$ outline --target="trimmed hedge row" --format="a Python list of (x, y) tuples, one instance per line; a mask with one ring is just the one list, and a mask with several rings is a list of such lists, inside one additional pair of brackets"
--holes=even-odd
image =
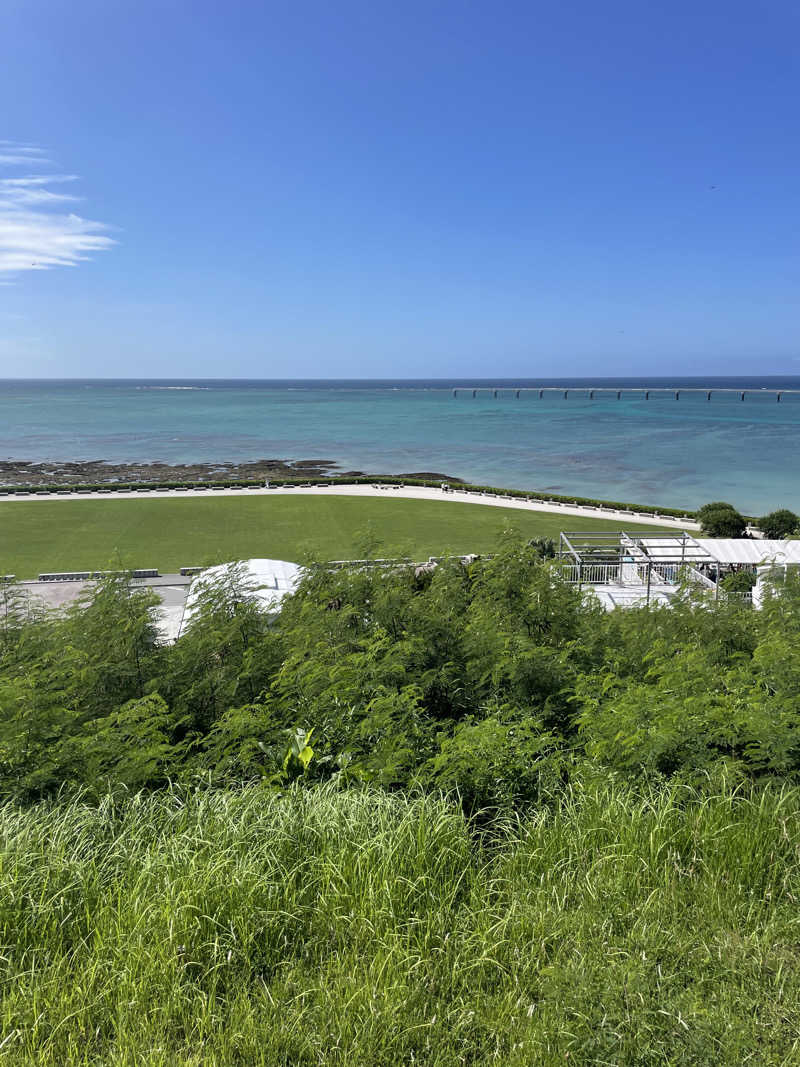
[[(233, 488), (263, 488), (263, 480), (232, 480), (202, 482), (164, 481), (125, 483), (90, 483), (65, 486), (14, 486), (0, 487), (0, 495), (49, 495), (55, 493), (66, 495), (70, 493), (171, 490), (199, 490)], [(679, 509), (564, 495), (513, 489), (503, 489), (486, 485), (458, 482), (450, 487), (455, 491), (461, 490), (486, 493), (510, 498), (529, 499), (570, 505), (628, 511), (659, 516), (694, 519), (696, 512), (686, 509)], [(437, 480), (376, 476), (358, 476), (354, 477), (340, 477), (270, 480), (270, 487), (284, 487), (310, 485), (367, 484), (401, 485), (439, 488), (443, 482)]]

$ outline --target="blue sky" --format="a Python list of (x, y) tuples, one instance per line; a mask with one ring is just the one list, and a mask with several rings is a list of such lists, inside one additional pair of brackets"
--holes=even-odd
[(800, 8), (790, 2), (507, 2), (214, 2), (194, 0), (4, 0), (0, 22), (0, 376), (434, 377), (705, 373), (800, 374), (800, 135)]

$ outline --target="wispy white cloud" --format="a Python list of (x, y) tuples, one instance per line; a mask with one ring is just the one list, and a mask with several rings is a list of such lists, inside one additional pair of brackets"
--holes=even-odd
[(33, 187), (77, 180), (77, 175), (57, 174), (50, 175), (31, 175), (23, 177), (7, 178), (0, 180), (0, 184), (11, 188), (16, 187)]
[(49, 161), (45, 152), (40, 146), (22, 144), (6, 140), (0, 140), (0, 165), (35, 165)]
[[(0, 273), (13, 274), (28, 270), (44, 270), (62, 266), (71, 266), (89, 258), (91, 253), (108, 249), (116, 242), (108, 235), (109, 226), (65, 209), (65, 204), (77, 202), (80, 198), (70, 193), (48, 187), (78, 180), (75, 175), (38, 173), (0, 177)], [(43, 149), (34, 145), (22, 145), (0, 140), (0, 168), (22, 167), (45, 169), (51, 164)]]
[[(77, 201), (82, 198), (70, 194), (55, 192), (45, 187), (52, 180), (46, 176), (35, 175), (27, 178), (0, 179), (0, 204), (10, 206), (27, 206), (33, 204), (50, 204), (62, 202)], [(65, 176), (54, 175), (55, 180), (66, 180), (73, 176)]]
[(28, 165), (32, 163), (42, 162), (41, 157), (35, 157), (24, 154), (4, 152), (0, 152), (0, 164), (5, 165)]

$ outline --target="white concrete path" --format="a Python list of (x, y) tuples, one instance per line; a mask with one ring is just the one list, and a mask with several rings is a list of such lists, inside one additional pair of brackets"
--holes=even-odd
[(621, 526), (634, 523), (683, 530), (698, 530), (700, 525), (692, 520), (598, 507), (592, 507), (507, 497), (502, 495), (452, 489), (447, 491), (430, 487), (351, 484), (239, 489), (212, 489), (133, 491), (122, 492), (116, 491), (83, 493), (77, 492), (22, 495), (14, 494), (0, 498), (0, 504), (21, 501), (99, 500), (186, 499), (203, 497), (308, 495), (432, 500), (468, 503), (517, 510), (552, 513), (584, 519), (619, 520)]

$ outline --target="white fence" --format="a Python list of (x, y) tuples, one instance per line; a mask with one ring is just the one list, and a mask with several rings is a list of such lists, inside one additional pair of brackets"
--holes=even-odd
[(562, 564), (561, 573), (565, 581), (572, 583), (583, 583), (597, 585), (610, 584), (635, 586), (646, 585), (649, 579), (651, 583), (662, 584), (675, 584), (679, 579), (680, 566), (673, 564), (662, 564), (627, 560), (620, 563), (604, 563)]
[(566, 564), (562, 565), (560, 572), (565, 581), (572, 583), (603, 584), (618, 584), (620, 580), (620, 564), (616, 563), (610, 564), (589, 564), (585, 563), (581, 565), (575, 564)]
[(639, 586), (648, 584), (677, 585), (682, 578), (687, 578), (707, 589), (715, 590), (715, 583), (690, 564), (662, 563), (629, 558), (620, 562), (590, 563), (562, 563), (560, 572), (564, 580), (571, 583), (581, 583), (597, 585), (614, 584), (629, 586)]

